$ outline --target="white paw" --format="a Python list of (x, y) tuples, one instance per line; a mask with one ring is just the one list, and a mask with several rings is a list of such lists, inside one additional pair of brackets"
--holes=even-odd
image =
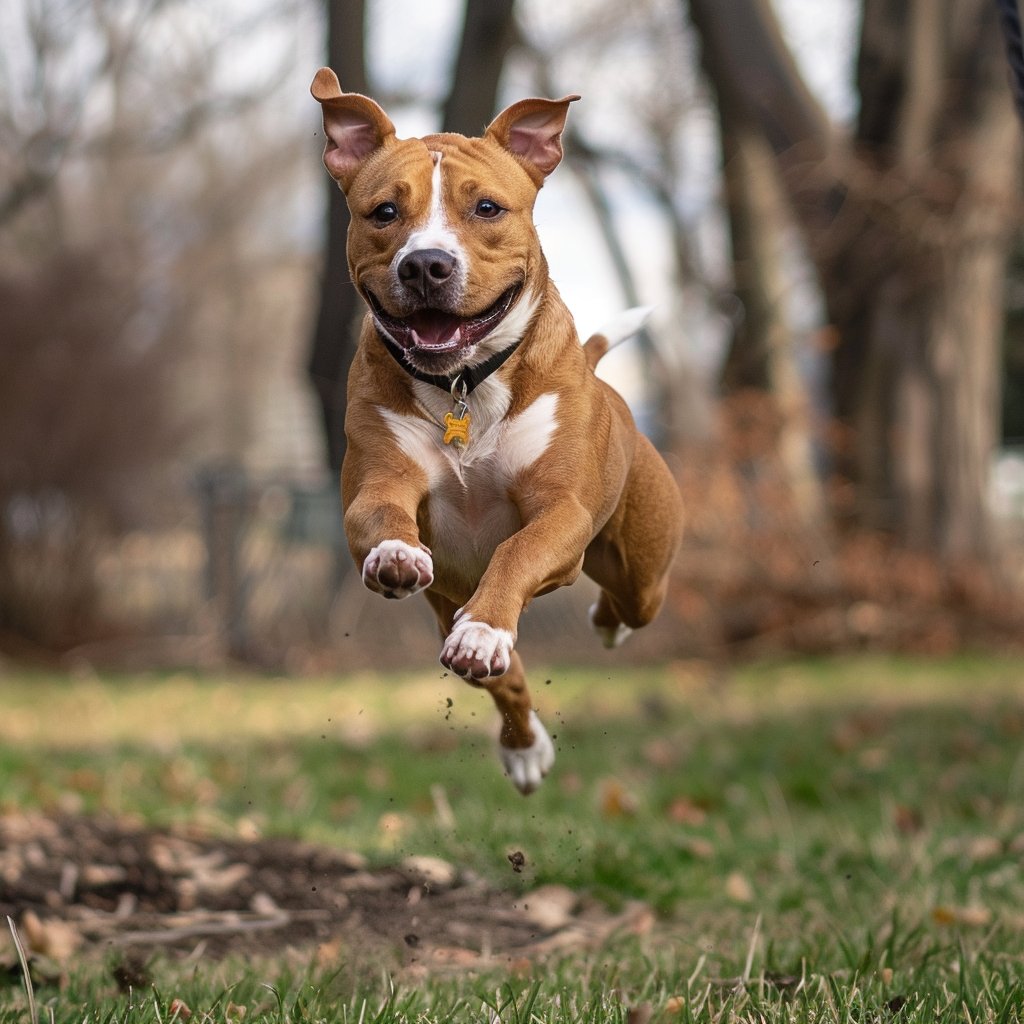
[(495, 628), (483, 622), (474, 622), (469, 615), (459, 615), (450, 633), (445, 641), (440, 657), (441, 664), (463, 678), (480, 679), (504, 674), (510, 666), (514, 637), (509, 631)]
[(365, 585), (371, 590), (388, 598), (404, 598), (428, 587), (433, 581), (433, 566), (430, 552), (423, 548), (411, 546), (399, 540), (385, 540), (371, 550), (362, 565), (362, 578)]
[(605, 647), (611, 649), (618, 647), (632, 634), (633, 630), (621, 622), (613, 627), (597, 625), (594, 620), (595, 613), (598, 607), (596, 603), (589, 608), (591, 625)]
[(499, 745), (499, 754), (506, 774), (521, 793), (527, 795), (536, 790), (553, 765), (555, 758), (555, 750), (551, 739), (535, 712), (531, 710), (529, 716), (530, 727), (534, 734), (534, 743), (529, 747), (516, 749)]

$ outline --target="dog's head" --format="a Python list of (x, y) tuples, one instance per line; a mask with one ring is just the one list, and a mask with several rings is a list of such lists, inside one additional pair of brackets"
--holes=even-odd
[(498, 115), (480, 139), (447, 133), (399, 141), (392, 122), (375, 102), (359, 94), (343, 93), (333, 70), (321, 68), (310, 89), (322, 107), (326, 143), (324, 164), (346, 194), (352, 218), (347, 244), (351, 278), (369, 306), (379, 328), (402, 349), (409, 364), (423, 372), (448, 375), (504, 349), (520, 340), (537, 306), (547, 273), (533, 223), (533, 207), (537, 191), (562, 158), (561, 139), (569, 104), (580, 97), (521, 100)]

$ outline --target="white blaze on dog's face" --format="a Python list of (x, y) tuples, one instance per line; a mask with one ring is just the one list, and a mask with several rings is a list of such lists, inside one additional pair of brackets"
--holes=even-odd
[(311, 89), (323, 107), (326, 136), (325, 165), (345, 191), (352, 217), (348, 240), (349, 266), (353, 281), (369, 305), (379, 328), (404, 350), (407, 361), (422, 371), (449, 374), (519, 340), (527, 326), (540, 296), (526, 287), (541, 287), (547, 276), (533, 224), (533, 207), (538, 189), (562, 157), (560, 138), (571, 97), (556, 101), (533, 99), (521, 101), (498, 116), (481, 139), (445, 133), (409, 140), (396, 139), (393, 125), (380, 107), (365, 97), (341, 93), (332, 71), (321, 69)]

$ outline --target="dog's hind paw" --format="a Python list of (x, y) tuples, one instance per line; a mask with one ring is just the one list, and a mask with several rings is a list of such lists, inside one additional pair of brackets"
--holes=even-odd
[(555, 752), (553, 742), (535, 712), (531, 710), (529, 714), (530, 727), (534, 735), (534, 742), (527, 748), (511, 748), (499, 745), (499, 753), (505, 773), (523, 795), (528, 795), (537, 789), (554, 764)]
[(430, 551), (420, 547), (413, 547), (400, 540), (385, 540), (373, 548), (364, 561), (362, 568), (362, 578), (365, 586), (387, 598), (398, 599), (412, 595), (429, 586), (433, 581), (433, 566)]
[(621, 645), (633, 632), (632, 628), (620, 622), (614, 625), (599, 625), (596, 620), (596, 614), (599, 606), (595, 603), (589, 610), (589, 614), (591, 625), (603, 644), (608, 649), (613, 649)]

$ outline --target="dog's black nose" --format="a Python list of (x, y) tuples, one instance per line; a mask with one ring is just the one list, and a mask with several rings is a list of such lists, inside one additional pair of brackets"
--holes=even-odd
[(446, 251), (438, 249), (425, 249), (411, 252), (400, 261), (397, 272), (399, 279), (403, 284), (423, 298), (427, 298), (431, 291), (445, 284), (454, 274), (457, 263), (456, 258)]

